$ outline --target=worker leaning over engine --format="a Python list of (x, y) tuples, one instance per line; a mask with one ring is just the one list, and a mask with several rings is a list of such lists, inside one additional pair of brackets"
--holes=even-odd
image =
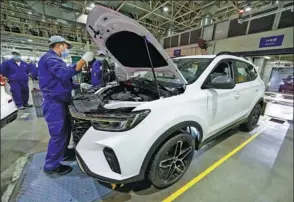
[[(39, 83), (43, 96), (43, 114), (47, 123), (50, 135), (50, 138), (44, 168), (44, 172), (48, 174), (54, 174), (63, 175), (69, 173), (72, 169), (71, 167), (60, 163), (61, 161), (70, 159), (73, 155), (73, 150), (68, 148), (71, 132), (71, 128), (68, 113), (68, 105), (71, 100), (71, 94), (72, 90), (79, 87), (79, 85), (72, 83), (72, 76), (78, 74), (87, 63), (93, 59), (93, 53), (89, 52), (85, 53), (77, 63), (71, 66), (69, 66), (61, 59), (69, 56), (69, 49), (73, 46), (61, 36), (52, 36), (49, 40), (49, 44), (50, 50), (42, 56), (38, 64), (39, 70)], [(81, 84), (81, 86), (89, 87), (87, 84)]]
[(99, 58), (95, 61), (94, 62), (92, 65), (91, 72), (91, 84), (94, 86), (98, 86), (103, 84), (103, 76), (102, 61), (104, 58), (104, 53), (101, 51), (99, 51), (98, 54)]
[(2, 63), (0, 73), (1, 74), (8, 79), (8, 83), (10, 84), (10, 90), (12, 94), (13, 99), (18, 109), (23, 109), (26, 107), (32, 107), (32, 105), (28, 104), (29, 96), (28, 73), (29, 75), (29, 65), (25, 62), (21, 60), (21, 56), (19, 52), (15, 50), (12, 53), (13, 58), (5, 61)]

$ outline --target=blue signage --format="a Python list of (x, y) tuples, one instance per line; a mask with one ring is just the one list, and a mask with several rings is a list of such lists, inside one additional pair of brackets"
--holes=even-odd
[(178, 49), (174, 50), (174, 56), (177, 56), (175, 57), (180, 56), (181, 56), (181, 49)]
[(279, 35), (277, 36), (263, 37), (260, 39), (259, 48), (271, 47), (280, 46), (282, 45), (284, 37), (284, 35)]

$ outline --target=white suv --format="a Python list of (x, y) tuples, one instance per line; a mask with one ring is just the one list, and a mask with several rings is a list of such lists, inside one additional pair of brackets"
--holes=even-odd
[(126, 81), (121, 81), (117, 85), (101, 88), (95, 93), (82, 94), (74, 98), (70, 110), (72, 117), (74, 139), (77, 144), (76, 149), (77, 160), (82, 171), (98, 180), (115, 183), (125, 183), (137, 181), (148, 178), (155, 187), (164, 188), (171, 185), (181, 178), (188, 168), (192, 160), (194, 152), (214, 137), (233, 127), (240, 125), (242, 129), (249, 131), (255, 128), (264, 105), (264, 84), (258, 75), (253, 64), (242, 58), (227, 54), (192, 56), (181, 57), (171, 60), (154, 37), (143, 27), (133, 20), (121, 14), (106, 8), (98, 6), (88, 15), (87, 30), (100, 49), (107, 51), (108, 55), (122, 68), (128, 72), (152, 72), (136, 76)]
[(0, 128), (1, 128), (15, 120), (17, 117), (18, 110), (11, 96), (7, 94), (6, 90), (5, 89), (6, 82), (0, 74), (0, 78), (1, 96), (1, 115)]

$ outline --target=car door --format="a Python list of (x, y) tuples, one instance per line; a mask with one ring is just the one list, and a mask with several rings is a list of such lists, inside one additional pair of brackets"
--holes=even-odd
[(233, 80), (235, 75), (232, 66), (232, 61), (228, 60), (221, 60), (215, 67), (208, 76), (203, 85), (208, 98), (208, 109), (210, 119), (208, 120), (209, 128), (208, 132), (208, 136), (211, 136), (215, 134), (224, 129), (233, 123), (236, 119), (236, 112), (237, 108), (236, 107), (239, 100), (236, 98), (237, 93), (235, 88), (231, 89), (217, 89), (206, 87), (204, 86), (209, 86), (209, 84), (212, 80), (218, 76), (225, 75), (230, 76)]
[(244, 61), (238, 60), (234, 60), (233, 62), (233, 66), (235, 74), (235, 82), (236, 84), (235, 89), (237, 93), (238, 102), (236, 108), (237, 108), (236, 115), (237, 113), (239, 119), (246, 118), (251, 109), (257, 101), (257, 97), (260, 93), (259, 91), (261, 90), (260, 86), (260, 82), (257, 81), (257, 73), (253, 66), (250, 64)]

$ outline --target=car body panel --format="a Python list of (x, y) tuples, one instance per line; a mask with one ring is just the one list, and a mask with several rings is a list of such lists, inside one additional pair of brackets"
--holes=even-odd
[[(154, 55), (150, 54), (149, 57), (151, 60), (161, 59), (165, 60), (166, 66), (157, 67), (155, 68), (157, 71), (162, 70), (169, 70), (173, 72), (176, 77), (186, 84), (185, 78), (181, 74), (171, 59), (153, 35), (144, 27), (134, 20), (118, 12), (116, 12), (108, 8), (101, 6), (96, 6), (88, 15), (86, 28), (88, 32), (92, 38), (99, 48), (106, 52), (115, 62), (119, 66), (124, 68), (128, 72), (143, 71), (151, 71), (152, 64), (149, 62), (148, 66), (144, 67), (131, 67), (123, 65), (121, 59), (119, 59), (118, 54), (124, 52), (126, 60), (131, 60), (134, 56), (130, 54), (125, 54), (129, 51), (126, 51), (128, 47), (120, 47), (119, 44), (115, 52), (110, 50), (108, 44), (109, 40), (112, 40), (112, 36), (125, 32), (133, 33), (134, 35), (138, 35), (146, 39), (146, 43), (149, 43), (156, 48), (156, 53), (158, 53), (157, 58)], [(139, 48), (145, 50), (147, 56), (146, 44), (142, 44)]]
[(7, 94), (4, 86), (1, 86), (1, 127), (3, 127), (9, 123), (15, 120), (16, 118), (18, 109), (17, 108), (11, 96)]

